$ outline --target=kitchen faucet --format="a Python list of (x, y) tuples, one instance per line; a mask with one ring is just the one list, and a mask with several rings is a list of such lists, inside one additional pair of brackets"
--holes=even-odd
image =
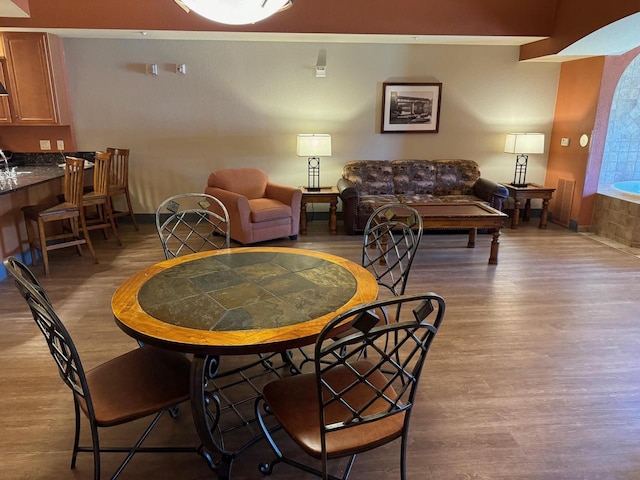
[(2, 159), (4, 163), (5, 167), (5, 171), (8, 172), (9, 170), (8, 164), (8, 160), (3, 150), (1, 148), (0, 150), (0, 156)]

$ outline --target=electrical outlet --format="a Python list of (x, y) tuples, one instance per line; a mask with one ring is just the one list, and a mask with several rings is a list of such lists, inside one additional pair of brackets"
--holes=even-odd
[(40, 140), (40, 149), (43, 150), (51, 150), (51, 141), (49, 140)]
[(57, 149), (60, 151), (64, 151), (64, 141), (62, 140), (57, 140)]

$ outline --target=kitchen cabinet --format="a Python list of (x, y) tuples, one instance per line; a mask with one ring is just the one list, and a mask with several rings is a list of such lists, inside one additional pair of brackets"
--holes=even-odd
[[(16, 125), (70, 125), (70, 112), (62, 41), (58, 37), (45, 33), (5, 32), (2, 36), (2, 47), (4, 51), (4, 59), (0, 64), (4, 70), (5, 86), (9, 94), (7, 101), (0, 106), (0, 123)], [(4, 111), (8, 106), (9, 112)]]
[[(11, 124), (12, 120), (11, 113), (8, 101), (8, 96), (0, 96), (0, 125), (5, 124)], [(6, 65), (4, 60), (0, 60), (0, 81), (4, 87), (7, 85), (6, 77)]]

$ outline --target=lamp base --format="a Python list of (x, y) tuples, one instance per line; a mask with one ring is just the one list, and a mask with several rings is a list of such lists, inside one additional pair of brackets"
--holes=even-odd
[(526, 183), (510, 183), (510, 185), (515, 187), (524, 188), (528, 186), (528, 184)]
[(317, 192), (321, 191), (321, 188), (319, 187), (306, 187), (306, 190), (310, 192)]

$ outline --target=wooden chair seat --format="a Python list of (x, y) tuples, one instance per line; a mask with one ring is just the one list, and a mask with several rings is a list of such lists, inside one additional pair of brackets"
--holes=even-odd
[(77, 214), (77, 205), (67, 202), (63, 202), (58, 204), (40, 205), (36, 205), (23, 207), (22, 211), (27, 215), (32, 216), (37, 215), (48, 217), (58, 215), (62, 215), (61, 219), (64, 218), (68, 218), (68, 215), (72, 215)]

